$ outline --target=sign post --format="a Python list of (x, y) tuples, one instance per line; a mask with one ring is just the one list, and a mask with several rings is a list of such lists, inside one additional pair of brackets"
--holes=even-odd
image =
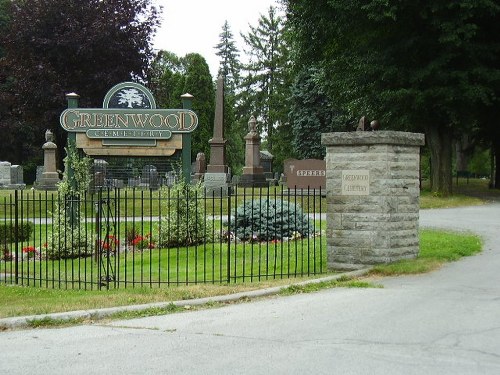
[[(60, 114), (60, 124), (68, 133), (68, 142), (75, 144), (77, 148), (83, 150), (87, 155), (107, 157), (126, 156), (148, 157), (155, 156), (166, 157), (174, 155), (177, 150), (182, 150), (182, 172), (186, 181), (190, 183), (191, 159), (191, 132), (195, 130), (198, 124), (198, 117), (191, 109), (193, 96), (189, 94), (182, 95), (182, 109), (157, 109), (153, 94), (145, 87), (137, 83), (125, 82), (114, 86), (106, 95), (103, 104), (103, 108), (78, 108), (78, 101), (79, 95), (73, 93), (67, 95), (68, 108)], [(73, 172), (68, 167), (68, 178), (72, 180)]]
[[(187, 133), (183, 134), (182, 141), (183, 154), (182, 155), (182, 166), (183, 176), (186, 182), (186, 183), (190, 183), (191, 161), (191, 133)], [(191, 94), (187, 93), (181, 96), (183, 109), (191, 110), (192, 106), (192, 101), (194, 97)]]

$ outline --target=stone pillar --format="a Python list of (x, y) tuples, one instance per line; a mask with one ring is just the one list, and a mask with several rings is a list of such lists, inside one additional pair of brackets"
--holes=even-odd
[(223, 116), (224, 112), (224, 84), (222, 75), (217, 81), (216, 103), (214, 124), (213, 137), (209, 140), (210, 146), (210, 162), (206, 168), (206, 172), (204, 176), (204, 184), (207, 195), (227, 196), (229, 189), (229, 185), (228, 183), (230, 179), (226, 162), (225, 147), (226, 141), (224, 138), (224, 120)]
[(249, 121), (248, 125), (249, 129), (249, 133), (244, 138), (246, 143), (245, 150), (245, 165), (243, 168), (243, 172), (238, 185), (245, 187), (264, 187), (268, 186), (262, 166), (260, 164), (260, 144), (261, 138), (258, 133), (256, 127), (256, 119), (252, 116)]
[(327, 239), (328, 267), (334, 269), (358, 269), (370, 265), (393, 262), (397, 260), (416, 257), (419, 252), (419, 176), (420, 146), (424, 145), (424, 134), (389, 131), (371, 132), (328, 133), (322, 135), (322, 144), (326, 146), (327, 194)]
[(53, 135), (51, 131), (47, 130), (45, 134), (46, 139), (46, 143), (41, 147), (44, 151), (44, 166), (42, 175), (40, 180), (37, 186), (37, 190), (57, 190), (57, 185), (60, 181), (56, 166), (56, 155), (57, 147), (55, 143), (53, 143)]

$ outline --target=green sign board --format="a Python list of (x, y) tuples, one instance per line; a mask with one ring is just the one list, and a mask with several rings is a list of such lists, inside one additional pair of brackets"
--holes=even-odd
[(60, 123), (63, 128), (69, 132), (85, 132), (89, 138), (120, 138), (124, 139), (131, 138), (145, 138), (166, 139), (170, 138), (172, 133), (190, 133), (198, 126), (198, 119), (196, 115), (193, 111), (185, 109), (89, 109), (71, 108), (63, 111), (60, 117)]
[[(198, 124), (198, 116), (190, 109), (193, 97), (188, 93), (181, 96), (183, 109), (157, 109), (155, 100), (151, 92), (144, 86), (138, 83), (130, 82), (124, 82), (116, 85), (109, 90), (104, 99), (102, 108), (78, 108), (78, 95), (73, 93), (67, 95), (68, 101), (68, 108), (60, 115), (60, 123), (63, 129), (69, 132), (68, 139), (75, 143), (85, 150), (85, 144), (92, 144), (91, 150), (102, 148), (110, 155), (136, 155), (141, 156), (154, 154), (163, 155), (165, 148), (182, 149), (182, 169), (187, 182), (189, 182), (191, 163), (191, 132), (195, 130)], [(171, 142), (164, 141), (172, 138), (173, 133), (182, 133), (182, 137), (178, 137)], [(179, 138), (183, 141), (179, 148)], [(158, 145), (158, 151), (154, 150)], [(81, 143), (78, 145), (79, 138)]]

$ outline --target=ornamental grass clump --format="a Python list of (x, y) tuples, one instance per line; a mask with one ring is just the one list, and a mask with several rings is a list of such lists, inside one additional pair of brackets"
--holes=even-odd
[(311, 233), (312, 225), (308, 217), (299, 206), (285, 200), (275, 199), (260, 199), (256, 200), (247, 201), (237, 208), (236, 216), (231, 224), (231, 230), (240, 240), (247, 241), (259, 241), (288, 240), (306, 237)]

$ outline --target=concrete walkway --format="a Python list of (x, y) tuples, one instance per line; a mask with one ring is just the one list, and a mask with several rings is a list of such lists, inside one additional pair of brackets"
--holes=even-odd
[(210, 310), (59, 329), (12, 331), (0, 333), (0, 374), (84, 374), (95, 373), (118, 374), (370, 374), (500, 374), (500, 204), (445, 210), (421, 211), (421, 225), (474, 231), (484, 237), (484, 251), (479, 255), (446, 265), (442, 270), (423, 275), (381, 279), (384, 289), (331, 289), (309, 294), (272, 298)]

